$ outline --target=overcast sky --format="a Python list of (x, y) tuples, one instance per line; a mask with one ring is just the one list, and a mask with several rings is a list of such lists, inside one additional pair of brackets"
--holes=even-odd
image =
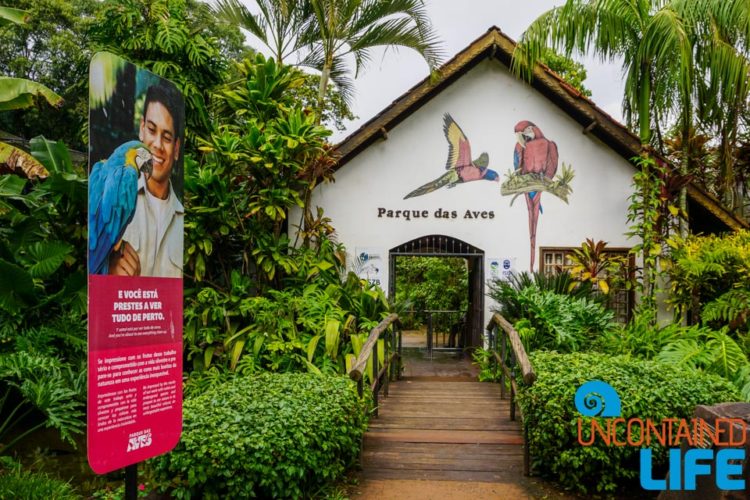
[[(528, 25), (541, 14), (554, 6), (564, 4), (563, 0), (426, 0), (428, 13), (438, 35), (442, 41), (446, 61), (463, 49), (494, 25), (498, 27), (516, 41)], [(356, 79), (356, 94), (352, 112), (360, 118), (347, 124), (347, 130), (333, 133), (332, 141), (337, 142), (344, 138), (429, 74), (427, 64), (414, 52), (407, 49), (397, 51), (389, 50), (384, 56), (382, 52), (374, 57), (371, 63)], [(593, 93), (592, 100), (616, 119), (621, 120), (621, 106), (623, 87), (620, 64), (604, 63), (594, 59), (581, 59), (589, 73), (585, 84)], [(253, 0), (242, 0), (251, 10), (256, 11)], [(251, 46), (260, 49), (260, 44), (250, 40)]]

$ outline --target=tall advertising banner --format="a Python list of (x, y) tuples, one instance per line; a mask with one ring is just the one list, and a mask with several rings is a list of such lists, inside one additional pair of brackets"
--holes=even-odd
[(184, 209), (182, 203), (183, 193), (184, 99), (174, 84), (109, 53), (97, 53), (92, 60), (90, 69), (88, 257), (88, 412), (87, 417), (88, 461), (94, 472), (101, 474), (136, 463), (171, 450), (178, 443), (182, 427), (183, 233)]

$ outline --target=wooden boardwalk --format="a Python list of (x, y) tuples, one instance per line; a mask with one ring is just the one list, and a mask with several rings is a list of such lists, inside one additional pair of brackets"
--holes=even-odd
[(389, 398), (381, 399), (378, 417), (372, 419), (365, 437), (362, 459), (362, 478), (374, 480), (389, 479), (494, 482), (516, 482), (523, 476), (523, 440), (520, 422), (511, 422), (509, 416), (509, 399), (500, 400), (500, 385), (476, 382), (476, 377), (417, 377), (404, 378), (391, 384)]

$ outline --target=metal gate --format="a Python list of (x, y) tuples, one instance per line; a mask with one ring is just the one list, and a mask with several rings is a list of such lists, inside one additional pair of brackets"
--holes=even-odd
[(483, 327), (484, 297), (484, 251), (456, 238), (443, 235), (428, 235), (415, 239), (393, 248), (389, 252), (389, 294), (390, 298), (395, 298), (396, 275), (396, 258), (408, 256), (435, 257), (462, 257), (467, 259), (469, 267), (468, 314), (467, 322), (468, 326), (466, 347), (481, 347)]

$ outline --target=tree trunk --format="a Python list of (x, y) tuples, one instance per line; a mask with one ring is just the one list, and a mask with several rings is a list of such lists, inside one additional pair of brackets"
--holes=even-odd
[[(642, 67), (642, 71), (639, 88), (638, 104), (639, 114), (639, 133), (641, 144), (641, 155), (646, 159), (650, 158), (651, 120), (651, 77), (648, 65), (644, 64)], [(649, 245), (643, 244), (643, 296), (640, 301), (646, 301), (650, 304), (652, 303), (653, 291), (652, 272), (650, 260), (651, 249)], [(644, 213), (650, 208), (644, 205), (650, 200), (650, 192), (651, 172), (648, 170), (643, 190)], [(644, 162), (644, 168), (648, 169), (648, 162)]]
[(330, 76), (330, 64), (326, 62), (321, 73), (317, 106), (317, 110), (316, 124), (320, 125), (322, 118), (322, 114), (324, 109), (324, 105), (325, 97)]
[[(682, 140), (682, 159), (680, 167), (680, 175), (685, 176), (689, 175), (691, 162), (690, 151), (691, 129), (691, 113), (687, 108), (682, 112), (686, 115), (683, 121)], [(679, 220), (679, 231), (681, 238), (686, 238), (688, 234), (687, 205), (687, 187), (683, 186), (680, 190), (679, 201), (679, 207), (680, 211)]]

